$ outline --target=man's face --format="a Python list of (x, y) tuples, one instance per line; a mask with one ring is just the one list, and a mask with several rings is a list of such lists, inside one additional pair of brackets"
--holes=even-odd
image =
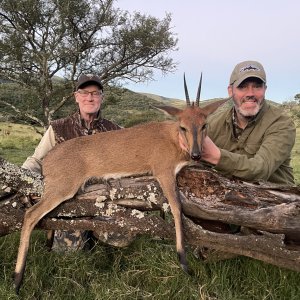
[(83, 88), (77, 89), (79, 90), (75, 92), (75, 99), (79, 106), (80, 112), (85, 115), (86, 114), (91, 115), (97, 113), (100, 109), (102, 102), (103, 98), (103, 94), (102, 92), (97, 85), (90, 85)]
[(233, 98), (234, 104), (237, 114), (245, 118), (252, 117), (256, 115), (260, 110), (264, 101), (265, 97), (266, 85), (258, 78), (251, 77), (247, 79), (245, 79), (237, 88), (232, 85), (229, 86), (228, 89), (229, 96)]

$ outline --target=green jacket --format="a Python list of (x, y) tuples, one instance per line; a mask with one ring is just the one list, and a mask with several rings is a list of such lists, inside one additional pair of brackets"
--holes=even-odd
[(253, 122), (247, 126), (239, 138), (235, 138), (233, 134), (233, 126), (232, 115), (233, 105), (228, 105), (218, 110), (208, 118), (208, 135), (221, 150), (221, 158), (215, 169), (221, 172), (225, 175), (232, 175), (239, 178), (252, 181), (258, 180), (284, 184), (294, 184), (293, 170), (290, 165), (291, 157), (291, 151), (294, 145), (296, 133), (295, 126), (291, 119), (283, 114), (281, 109), (265, 102), (261, 110)]

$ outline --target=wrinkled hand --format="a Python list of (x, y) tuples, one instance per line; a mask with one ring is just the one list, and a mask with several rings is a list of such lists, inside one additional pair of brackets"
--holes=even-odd
[(202, 155), (201, 159), (211, 164), (216, 165), (219, 163), (221, 155), (220, 149), (218, 148), (208, 136), (206, 136), (203, 141), (202, 148)]

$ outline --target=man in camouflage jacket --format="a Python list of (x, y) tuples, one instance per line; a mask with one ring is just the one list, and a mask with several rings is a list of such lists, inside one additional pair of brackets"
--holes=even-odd
[[(101, 117), (101, 106), (103, 99), (103, 87), (99, 77), (94, 75), (81, 75), (77, 83), (76, 90), (74, 94), (76, 102), (78, 103), (79, 111), (65, 118), (53, 121), (42, 138), (33, 155), (27, 158), (22, 167), (38, 173), (42, 174), (42, 165), (43, 159), (46, 155), (56, 144), (61, 143), (67, 140), (81, 136), (94, 134), (101, 132), (121, 129), (121, 127), (114, 123)], [(61, 251), (82, 249), (85, 248), (89, 239), (89, 232), (76, 230), (72, 231), (55, 230), (53, 237), (52, 235), (53, 243), (52, 249)]]

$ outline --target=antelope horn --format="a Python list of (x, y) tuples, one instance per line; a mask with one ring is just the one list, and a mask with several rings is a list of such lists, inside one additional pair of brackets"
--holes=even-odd
[(184, 91), (185, 89), (186, 102), (187, 106), (188, 106), (192, 105), (190, 104), (190, 100), (187, 87), (186, 83), (185, 72), (184, 74)]
[(200, 80), (197, 93), (196, 100), (196, 106), (200, 107), (199, 106), (200, 98), (201, 91), (202, 81), (202, 71), (201, 73)]

